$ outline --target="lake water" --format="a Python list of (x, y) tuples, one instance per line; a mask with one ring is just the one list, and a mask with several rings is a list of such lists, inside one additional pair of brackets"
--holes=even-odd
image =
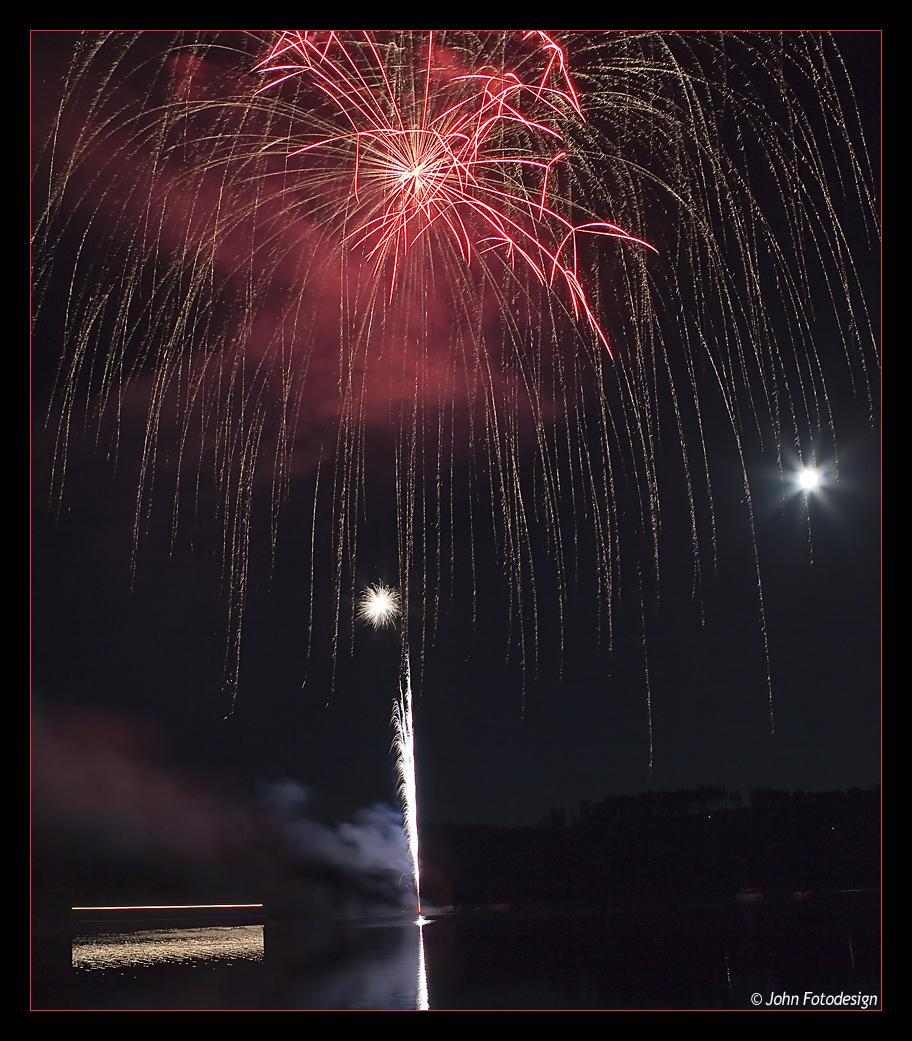
[(608, 910), (519, 912), (506, 910), (434, 915), (420, 928), (411, 917), (334, 924), (276, 923), (178, 928), (78, 932), (66, 937), (69, 964), (62, 964), (63, 943), (35, 969), (35, 1008), (118, 1010), (416, 1010), (748, 1009), (756, 1005), (824, 1007), (826, 1000), (880, 1005), (879, 893), (843, 893), (828, 896)]

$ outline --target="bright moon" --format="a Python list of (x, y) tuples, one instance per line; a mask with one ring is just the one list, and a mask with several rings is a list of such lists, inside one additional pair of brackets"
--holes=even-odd
[(360, 596), (357, 615), (359, 619), (367, 622), (376, 629), (393, 625), (401, 612), (401, 603), (398, 591), (381, 583), (366, 587)]
[(810, 469), (806, 469), (800, 472), (799, 478), (801, 486), (806, 490), (810, 490), (818, 486), (819, 482), (819, 474), (815, 471)]

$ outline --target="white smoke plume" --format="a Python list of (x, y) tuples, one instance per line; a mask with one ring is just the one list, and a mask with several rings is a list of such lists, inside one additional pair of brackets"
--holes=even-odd
[(411, 893), (411, 865), (400, 812), (384, 804), (377, 804), (356, 814), (353, 821), (329, 825), (320, 823), (304, 815), (310, 796), (306, 788), (291, 780), (261, 785), (261, 796), (282, 830), (296, 865), (313, 886), (319, 879), (334, 896), (327, 901), (338, 908), (339, 898), (343, 900), (345, 916), (389, 913), (390, 907), (410, 907), (414, 899)]

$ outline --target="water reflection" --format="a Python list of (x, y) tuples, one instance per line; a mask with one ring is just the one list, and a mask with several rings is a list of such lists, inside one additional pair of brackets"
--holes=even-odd
[(429, 1010), (429, 1005), (424, 940), (424, 927), (429, 921), (420, 916), (417, 922), (418, 928), (418, 959), (417, 982), (416, 1010)]
[(196, 963), (243, 960), (262, 963), (264, 956), (263, 925), (245, 925), (241, 926), (146, 930), (126, 933), (107, 933), (74, 936), (72, 944), (72, 963), (74, 968), (94, 970), (163, 964)]
[(66, 948), (65, 966), (47, 957), (42, 966), (42, 1006), (51, 1009), (372, 1010), (749, 1009), (751, 995), (804, 991), (879, 994), (879, 896), (872, 893), (822, 896), (800, 901), (727, 902), (605, 911), (480, 912), (437, 915), (432, 925), (408, 916), (341, 923), (267, 920), (266, 925), (216, 926), (159, 929), (77, 936)]
[(177, 1007), (186, 1007), (187, 997), (181, 991), (185, 977), (172, 975), (180, 967), (213, 972), (258, 963), (265, 975), (258, 978), (244, 977), (243, 988), (254, 987), (258, 994), (240, 995), (225, 976), (224, 1008), (237, 1007), (231, 1000), (267, 1007), (318, 1010), (430, 1010), (423, 929), (431, 922), (425, 918), (400, 918), (316, 927), (310, 922), (270, 922), (266, 925), (214, 926), (141, 930), (74, 935), (72, 942), (72, 966), (84, 981), (96, 976), (110, 989), (113, 1006), (124, 1000), (114, 992), (128, 985), (132, 993), (159, 989), (159, 973), (169, 972), (169, 987)]
[(423, 926), (412, 918), (355, 923), (319, 931), (302, 924), (268, 922), (266, 929), (266, 967), (274, 980), (281, 979), (287, 1007), (317, 1010), (428, 1010), (429, 1004)]

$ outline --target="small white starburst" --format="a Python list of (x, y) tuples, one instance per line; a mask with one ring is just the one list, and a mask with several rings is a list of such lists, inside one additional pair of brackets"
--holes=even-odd
[(381, 582), (374, 585), (367, 586), (360, 596), (357, 614), (358, 619), (368, 623), (377, 629), (394, 625), (401, 612), (401, 599), (398, 591)]

